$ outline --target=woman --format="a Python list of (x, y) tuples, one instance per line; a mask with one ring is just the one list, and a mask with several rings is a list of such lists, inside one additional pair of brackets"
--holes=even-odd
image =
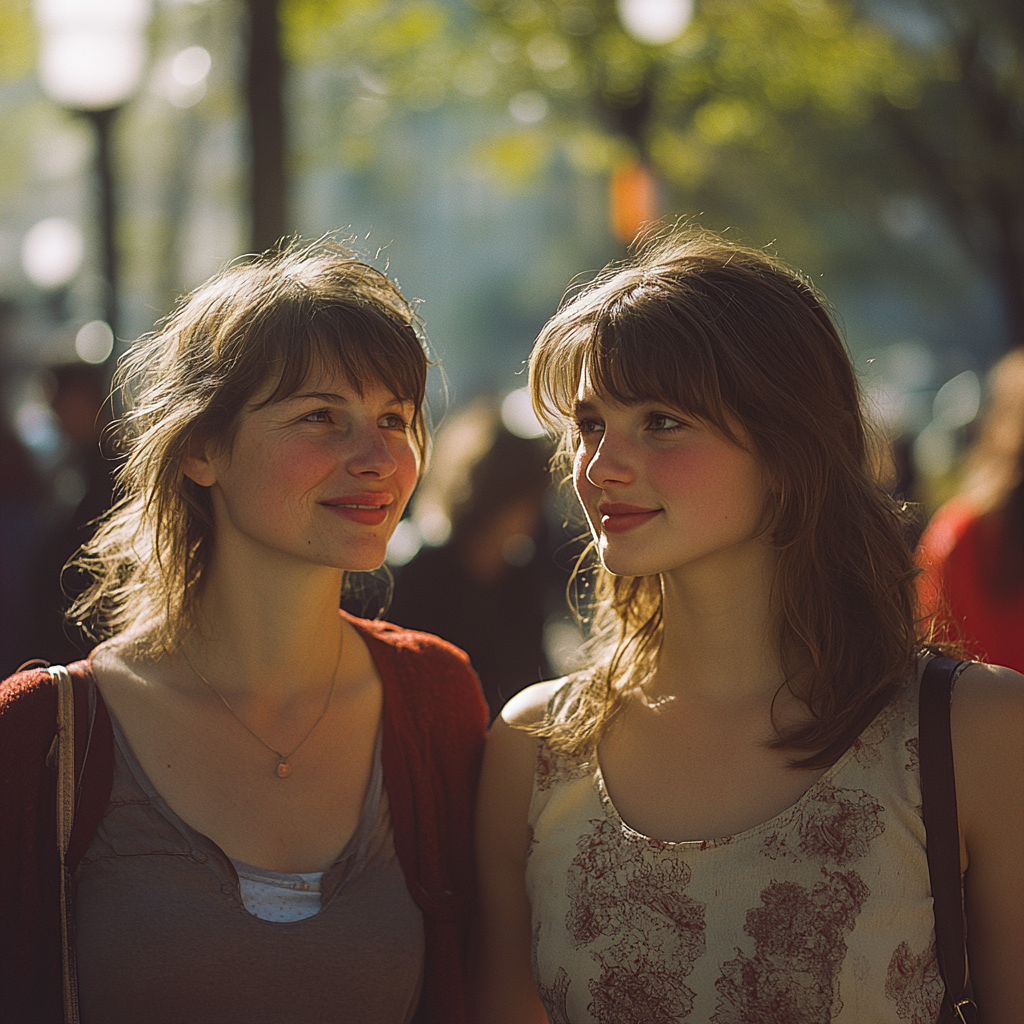
[(963, 484), (957, 496), (938, 509), (921, 538), (917, 558), (925, 570), (918, 583), (923, 607), (937, 616), (940, 627), (961, 639), (972, 654), (1024, 671), (1024, 351), (1012, 350), (993, 367), (990, 377), (991, 400), (977, 439), (967, 457)]
[[(484, 935), (478, 1017), (485, 1022), (715, 1022), (934, 1021), (941, 999), (916, 757), (916, 693), (925, 640), (917, 630), (913, 567), (898, 512), (876, 484), (852, 366), (832, 323), (808, 284), (767, 256), (700, 233), (671, 235), (580, 291), (545, 327), (531, 357), (531, 385), (538, 413), (563, 430), (574, 482), (600, 561), (590, 667), (566, 680), (538, 684), (512, 699), (491, 732), (481, 783), (478, 849)], [(985, 1022), (1016, 1022), (1024, 995), (1024, 890), (1019, 853), (1024, 836), (1020, 735), (1024, 724), (1024, 688), (1017, 673), (976, 663), (962, 672), (954, 694), (953, 726), (972, 979)]]
[[(71, 671), (77, 687), (79, 797), (69, 854), (81, 1021), (331, 1021), (462, 1021), (472, 797), (487, 715), (477, 681), (464, 655), (441, 640), (338, 614), (344, 573), (377, 568), (421, 470), (427, 439), (422, 410), (427, 363), (408, 305), (388, 278), (336, 246), (322, 243), (269, 255), (229, 269), (185, 299), (160, 332), (137, 343), (121, 370), (129, 405), (121, 423), (125, 457), (119, 480), (124, 494), (80, 559), (94, 580), (71, 612), (108, 638)], [(52, 773), (45, 767), (55, 732), (56, 699), (49, 673), (36, 668), (4, 683), (0, 707), (2, 913), (0, 1018), (12, 1021), (61, 1021), (62, 950)]]

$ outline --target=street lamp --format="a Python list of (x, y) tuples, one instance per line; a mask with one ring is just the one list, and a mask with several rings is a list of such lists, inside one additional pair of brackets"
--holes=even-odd
[[(651, 107), (651, 86), (649, 70), (644, 76), (636, 95), (626, 104), (614, 107), (611, 112), (619, 130), (634, 144), (636, 154), (621, 161), (612, 171), (609, 182), (609, 224), (614, 236), (627, 246), (634, 240), (644, 223), (654, 221), (658, 215), (658, 180), (651, 166), (647, 149), (646, 131)], [(677, 40), (691, 23), (694, 10), (694, 0), (616, 0), (619, 19), (626, 33), (639, 43), (649, 46), (662, 46)]]
[(662, 45), (672, 42), (684, 32), (692, 19), (694, 5), (693, 0), (618, 0), (617, 5), (620, 19), (627, 32), (639, 41), (651, 45)]
[(116, 115), (141, 84), (147, 57), (146, 31), (151, 13), (151, 0), (34, 0), (34, 11), (40, 34), (39, 76), (44, 93), (62, 106), (89, 119), (95, 127), (97, 143), (96, 169), (99, 187), (99, 220), (103, 275), (107, 284), (103, 305), (106, 322), (116, 332), (118, 313), (118, 264), (115, 237), (115, 202), (110, 140), (111, 125)]

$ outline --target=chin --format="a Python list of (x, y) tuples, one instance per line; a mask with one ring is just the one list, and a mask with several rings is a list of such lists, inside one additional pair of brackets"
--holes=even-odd
[(355, 550), (349, 549), (338, 552), (335, 566), (347, 572), (369, 572), (379, 569), (384, 563), (386, 559), (386, 546), (373, 545), (359, 548)]
[(347, 559), (339, 566), (345, 573), (354, 572), (372, 572), (382, 567), (385, 561), (385, 557), (383, 555), (379, 557), (359, 559)]
[(645, 563), (643, 559), (625, 556), (621, 553), (604, 550), (599, 552), (602, 566), (607, 572), (615, 576), (632, 577), (655, 575), (661, 572), (661, 568), (654, 567)]

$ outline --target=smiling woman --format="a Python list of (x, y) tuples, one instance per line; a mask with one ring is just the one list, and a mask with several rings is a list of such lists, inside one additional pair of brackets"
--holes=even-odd
[[(487, 713), (466, 655), (436, 638), (338, 612), (345, 573), (377, 568), (420, 474), (427, 441), (422, 404), (428, 361), (407, 302), (389, 278), (332, 243), (290, 247), (232, 267), (185, 299), (159, 331), (139, 341), (118, 371), (128, 410), (121, 421), (120, 499), (77, 559), (94, 580), (70, 613), (104, 642), (68, 672), (31, 668), (0, 687), (0, 1011), (4, 1021), (217, 1022), (459, 1022), (465, 1018), (464, 976), (472, 876), (470, 822)], [(57, 849), (58, 794), (76, 809), (69, 841)], [(59, 785), (47, 766), (72, 750), (76, 772)], [(73, 742), (66, 721), (57, 729), (58, 690), (71, 695)]]
[[(823, 301), (802, 277), (768, 255), (698, 231), (671, 232), (571, 296), (544, 328), (531, 355), (531, 390), (539, 417), (558, 433), (596, 553), (593, 630), (583, 669), (568, 678), (533, 685), (508, 703), (491, 732), (481, 782), (477, 821), (482, 914), (478, 1018), (484, 1024), (637, 1022), (953, 1022), (963, 976), (963, 921), (974, 997), (986, 1024), (1018, 1022), (1024, 995), (1024, 878), (1019, 851), (1024, 840), (1024, 678), (1006, 668), (962, 664), (954, 695), (930, 686), (939, 652), (917, 608), (912, 557), (904, 538), (905, 514), (879, 484), (853, 366)], [(941, 831), (921, 807), (936, 797), (921, 776), (930, 749), (918, 726), (918, 708), (952, 716), (952, 754), (938, 760), (957, 787), (946, 808), (950, 874), (932, 876)]]

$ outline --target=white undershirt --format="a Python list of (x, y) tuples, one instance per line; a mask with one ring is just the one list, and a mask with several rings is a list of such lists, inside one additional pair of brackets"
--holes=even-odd
[(295, 873), (282, 873), (260, 868), (232, 859), (232, 863), (238, 875), (241, 898), (246, 909), (249, 913), (263, 920), (275, 922), (293, 922), (314, 916), (321, 910), (321, 887), (323, 872)]

